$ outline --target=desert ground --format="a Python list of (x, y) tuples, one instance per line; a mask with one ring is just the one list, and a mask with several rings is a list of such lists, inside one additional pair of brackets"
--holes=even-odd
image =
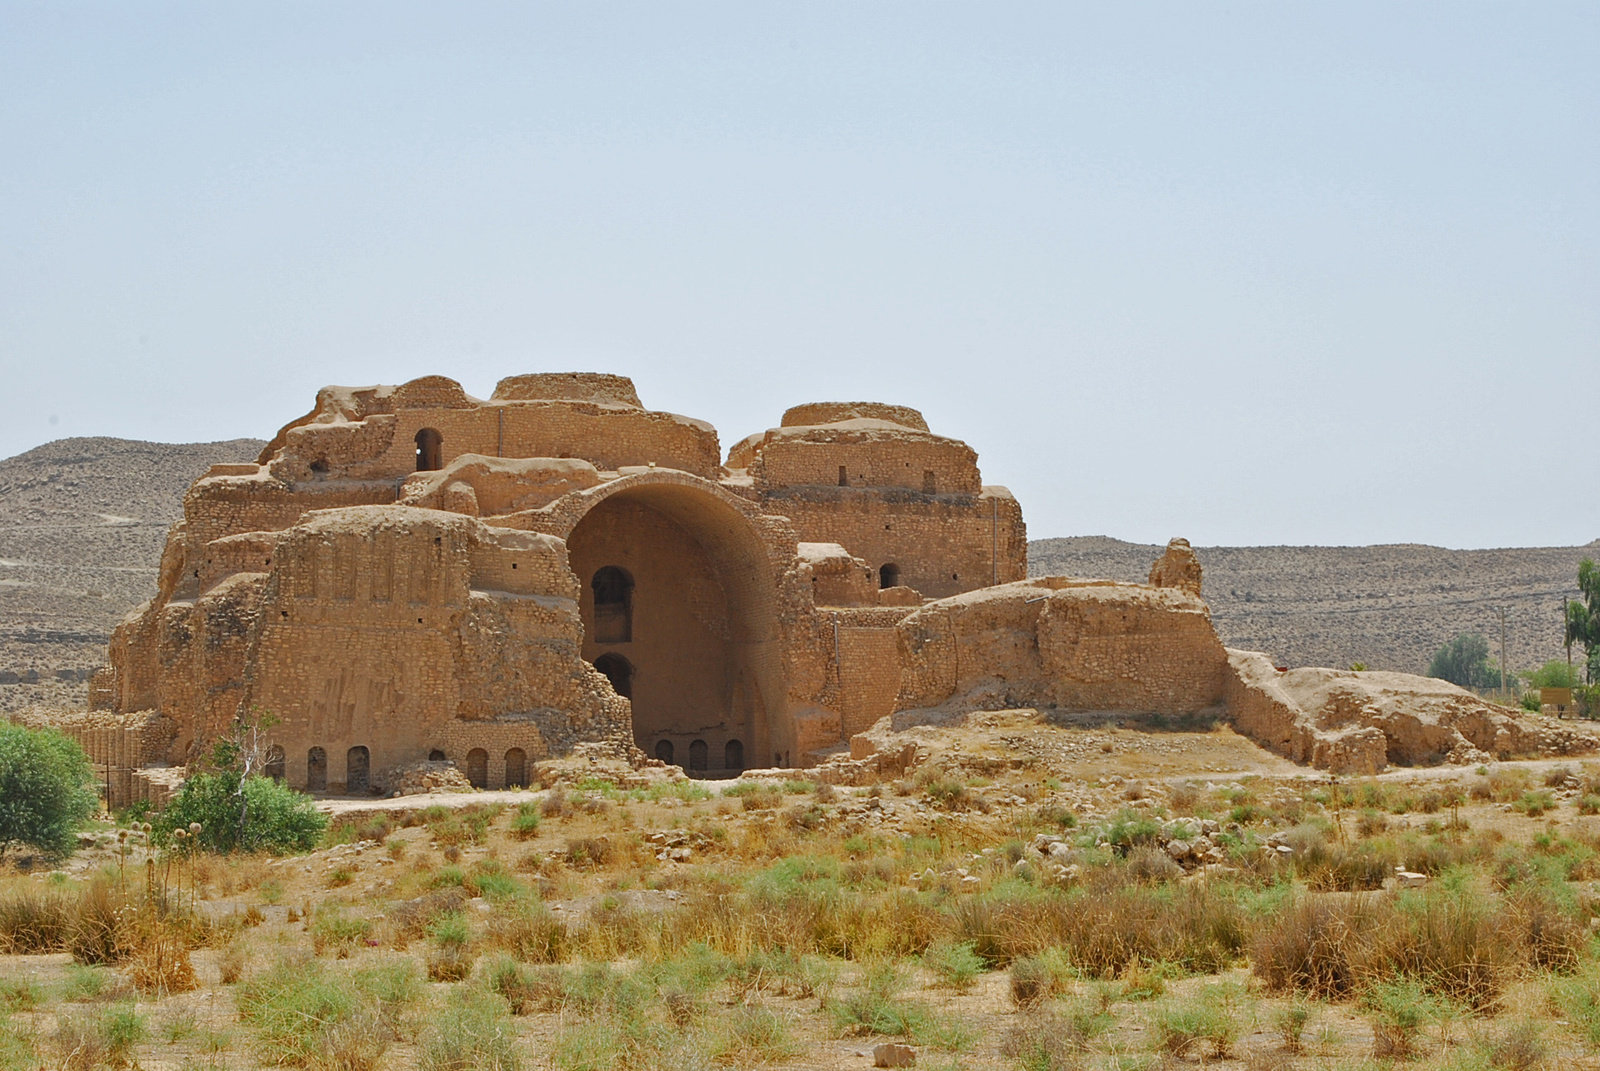
[[(1600, 963), (1592, 942), (1600, 865), (1600, 763), (1549, 760), (1392, 771), (1370, 779), (1332, 778), (1274, 757), (1218, 723), (1022, 711), (973, 714), (960, 726), (912, 729), (917, 759), (902, 775), (863, 785), (822, 784), (794, 771), (753, 772), (736, 781), (689, 781), (674, 769), (564, 760), (540, 767), (544, 789), (320, 801), (333, 820), (317, 851), (282, 857), (191, 857), (147, 847), (137, 814), (100, 822), (60, 866), (14, 854), (0, 890), (1, 1067), (196, 1068), (871, 1068), (881, 1044), (929, 1068), (1600, 1068)], [(93, 924), (118, 912), (153, 921), (112, 952)]]

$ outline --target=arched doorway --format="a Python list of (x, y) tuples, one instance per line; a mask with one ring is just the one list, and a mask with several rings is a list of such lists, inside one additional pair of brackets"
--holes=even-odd
[(285, 779), (286, 767), (286, 756), (285, 749), (280, 745), (271, 745), (266, 754), (264, 764), (264, 775), (273, 780), (281, 782)]
[(727, 742), (724, 749), (724, 768), (733, 771), (742, 771), (744, 767), (743, 746), (739, 740), (735, 739)]
[(370, 753), (366, 746), (353, 746), (347, 752), (347, 766), (346, 791), (350, 794), (367, 794), (370, 790)]
[(325, 749), (319, 746), (309, 748), (307, 762), (307, 790), (312, 792), (325, 791), (327, 787), (327, 757)]
[(597, 670), (607, 677), (614, 691), (620, 696), (631, 699), (633, 692), (633, 680), (634, 670), (628, 659), (615, 653), (608, 652), (596, 658), (593, 664)]
[(466, 758), (466, 775), (471, 785), (476, 788), (487, 788), (488, 774), (487, 770), (488, 756), (486, 750), (479, 748), (471, 749)]
[(673, 743), (669, 740), (662, 739), (656, 745), (654, 751), (655, 758), (658, 760), (671, 765), (674, 761), (675, 749)]
[(438, 749), (434, 749), (429, 752), (428, 761), (433, 762), (440, 762), (447, 761), (446, 753), (442, 750)]
[(519, 748), (510, 748), (505, 755), (505, 779), (506, 787), (525, 787), (528, 783), (525, 752)]
[(880, 567), (880, 587), (884, 589), (900, 586), (901, 571), (898, 565), (891, 563), (886, 563)]
[(625, 477), (592, 503), (565, 534), (571, 570), (580, 578), (580, 609), (584, 630), (583, 657), (608, 677), (618, 693), (631, 698), (634, 743), (652, 755), (661, 740), (703, 735), (721, 748), (730, 737), (764, 749), (781, 741), (769, 741), (769, 718), (786, 710), (787, 699), (778, 615), (777, 571), (763, 534), (748, 515), (748, 506), (717, 487), (678, 472)]
[(697, 739), (691, 743), (689, 751), (689, 770), (702, 771), (707, 770), (709, 751), (706, 741)]
[(415, 435), (415, 467), (417, 471), (433, 471), (442, 468), (442, 435), (438, 430), (431, 428), (422, 428)]

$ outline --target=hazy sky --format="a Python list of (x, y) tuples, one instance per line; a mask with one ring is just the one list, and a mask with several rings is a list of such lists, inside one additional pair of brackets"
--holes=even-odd
[(182, 441), (268, 435), (309, 408), (316, 387), (448, 374), (482, 397), (503, 374), (598, 369), (632, 375), (647, 405), (712, 420), (727, 446), (804, 400), (880, 399), (912, 405), (978, 450), (985, 478), (1019, 494), (1032, 536), (1090, 534), (1211, 544), (1429, 542), (1462, 547), (1586, 542), (1600, 536), (1595, 455), (1600, 338), (1600, 4), (900, 4), (317, 3), (0, 5), (0, 457), (70, 434)]

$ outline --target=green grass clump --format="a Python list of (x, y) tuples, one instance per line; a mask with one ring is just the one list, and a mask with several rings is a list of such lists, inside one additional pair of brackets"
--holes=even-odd
[(137, 1012), (133, 1004), (116, 1004), (97, 1007), (64, 1016), (57, 1026), (54, 1042), (63, 1071), (89, 1071), (104, 1067), (119, 1067), (128, 1065), (134, 1047), (146, 1038), (148, 1031), (145, 1017)]
[(974, 941), (961, 942), (941, 941), (933, 944), (923, 953), (922, 960), (924, 966), (935, 974), (941, 984), (960, 992), (967, 991), (987, 966), (986, 961), (974, 951)]
[(1239, 1037), (1241, 1027), (1237, 1004), (1242, 998), (1242, 988), (1230, 983), (1216, 983), (1206, 986), (1191, 996), (1173, 999), (1154, 1007), (1150, 1013), (1150, 1026), (1161, 1051), (1180, 1057), (1191, 1055), (1225, 1057)]
[(519, 804), (517, 810), (510, 823), (510, 830), (515, 837), (522, 840), (532, 839), (537, 836), (541, 821), (538, 801), (527, 801)]
[(364, 946), (372, 939), (373, 923), (371, 919), (348, 915), (338, 906), (325, 906), (317, 911), (312, 921), (310, 929), (314, 951), (319, 955), (331, 952), (341, 959), (347, 958), (355, 951)]
[(240, 984), (235, 995), (241, 1022), (254, 1030), (261, 1056), (273, 1063), (307, 1067), (374, 1066), (388, 1048), (391, 1031), (385, 1024), (381, 1002), (365, 994), (353, 978), (332, 972), (317, 961), (284, 960)]
[(445, 1008), (435, 1016), (420, 1040), (418, 1066), (422, 1071), (520, 1071), (524, 1064), (506, 1002), (495, 994), (465, 986), (452, 994)]

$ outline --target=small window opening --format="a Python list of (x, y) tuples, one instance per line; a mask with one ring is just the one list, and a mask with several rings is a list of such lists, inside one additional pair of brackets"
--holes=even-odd
[(838, 467), (838, 485), (842, 487), (850, 485), (846, 466), (842, 465)]
[(936, 494), (936, 478), (934, 470), (924, 470), (923, 475), (923, 483), (922, 490), (924, 494)]
[(879, 571), (880, 587), (884, 589), (900, 586), (901, 572), (900, 567), (892, 563), (888, 563), (881, 566)]
[(310, 470), (315, 474), (320, 475), (324, 475), (328, 473), (330, 468), (328, 460), (324, 457), (320, 457), (310, 463)]
[(428, 761), (433, 762), (437, 762), (446, 761), (447, 757), (444, 751), (437, 749), (432, 749), (428, 755)]
[(708, 761), (708, 744), (703, 740), (694, 740), (690, 746), (690, 753), (689, 770), (702, 771), (707, 769)]
[(432, 471), (442, 468), (442, 435), (438, 430), (431, 428), (423, 428), (416, 433), (415, 440), (416, 448), (415, 459), (417, 471)]
[(326, 791), (327, 783), (327, 756), (324, 748), (319, 746), (309, 749), (307, 761), (307, 791)]
[(631, 699), (631, 685), (634, 669), (627, 659), (615, 653), (605, 653), (595, 660), (594, 667), (609, 680), (614, 691), (620, 696)]
[(487, 752), (481, 748), (475, 748), (468, 752), (466, 760), (466, 774), (470, 784), (476, 788), (486, 788), (488, 780), (487, 768), (488, 758)]
[(663, 739), (657, 742), (654, 750), (655, 758), (658, 760), (668, 764), (672, 764), (674, 760), (674, 746), (670, 740)]
[(595, 573), (591, 581), (594, 607), (595, 643), (622, 643), (631, 641), (631, 606), (634, 583), (630, 574), (618, 566), (604, 566)]
[(346, 791), (350, 794), (364, 794), (370, 791), (370, 750), (364, 746), (350, 747), (347, 753)]
[(728, 770), (742, 770), (744, 766), (743, 747), (742, 743), (736, 739), (727, 741), (724, 750), (724, 768)]

